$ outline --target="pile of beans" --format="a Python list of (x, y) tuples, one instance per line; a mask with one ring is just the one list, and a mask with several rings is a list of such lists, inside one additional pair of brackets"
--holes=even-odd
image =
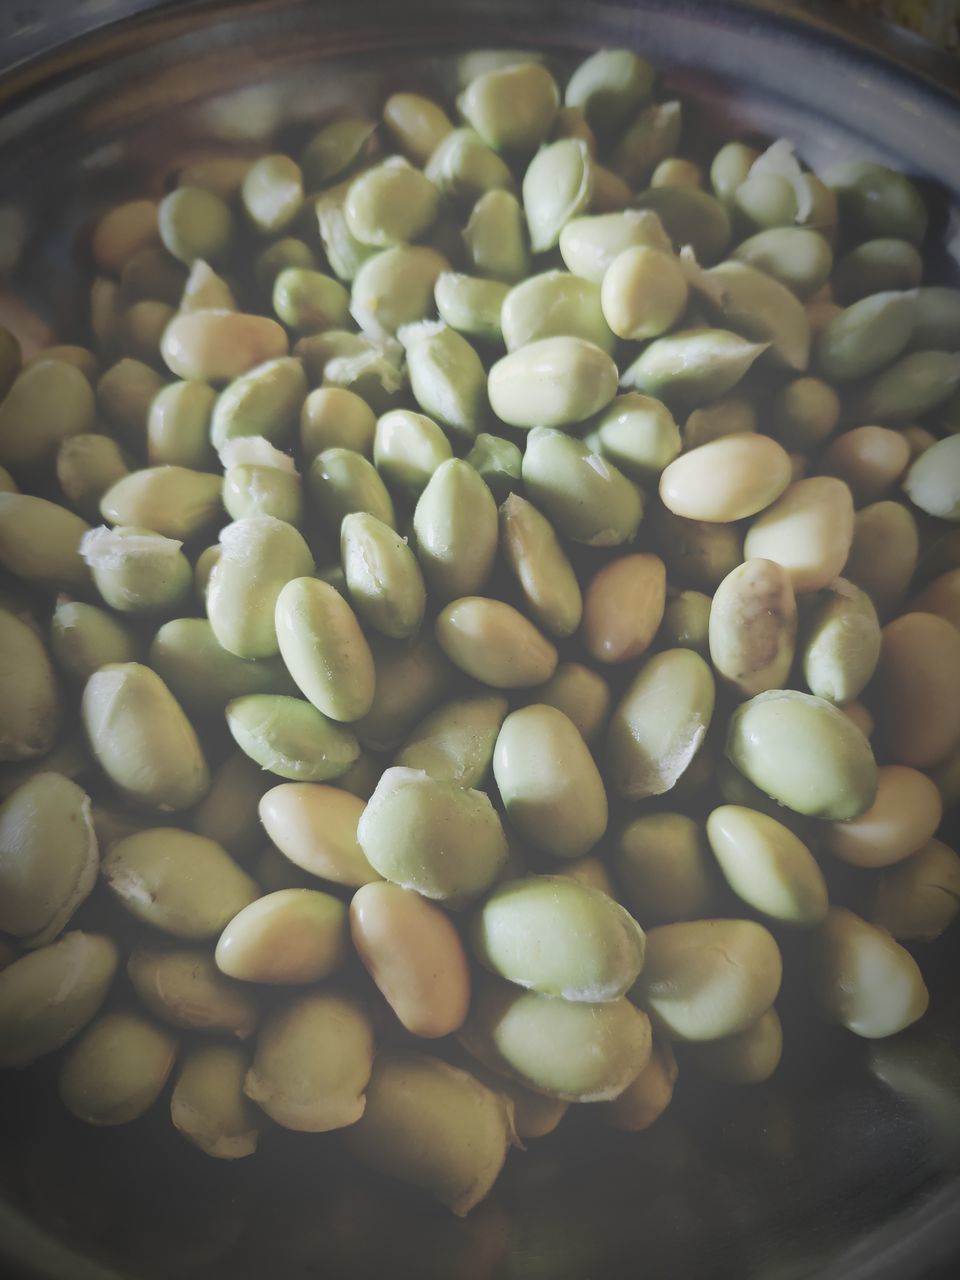
[(322, 122), (299, 155), (212, 153), (178, 170), (163, 200), (135, 199), (104, 212), (90, 232), (90, 332), (25, 357), (11, 332), (0, 333), (0, 1067), (21, 1068), (59, 1050), (62, 1103), (92, 1125), (131, 1122), (164, 1097), (176, 1128), (211, 1157), (248, 1157), (272, 1124), (317, 1133), (340, 1129), (357, 1160), (426, 1189), (462, 1215), (490, 1191), (510, 1147), (552, 1131), (573, 1103), (622, 1130), (647, 1129), (669, 1105), (679, 1070), (742, 1086), (769, 1078), (781, 1058), (781, 940), (806, 935), (803, 976), (825, 1018), (866, 1039), (893, 1035), (923, 1015), (929, 994), (913, 952), (952, 923), (960, 902), (960, 857), (935, 837), (960, 781), (960, 290), (924, 280), (927, 210), (910, 180), (878, 164), (850, 160), (815, 176), (782, 138), (764, 150), (731, 140), (704, 171), (686, 156), (682, 103), (657, 100), (654, 68), (630, 50), (605, 50), (586, 58), (562, 88), (538, 58), (468, 56), (456, 104), (396, 92), (376, 118), (349, 114)]

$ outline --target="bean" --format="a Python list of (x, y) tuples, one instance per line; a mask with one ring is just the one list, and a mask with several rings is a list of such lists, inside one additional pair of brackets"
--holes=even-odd
[(430, 1039), (446, 1036), (458, 1030), (468, 1013), (471, 983), (467, 957), (457, 931), (446, 914), (412, 890), (384, 881), (359, 888), (350, 903), (350, 934), (362, 962), (403, 1026), (414, 1035)]
[(583, 856), (600, 840), (606, 830), (608, 815), (607, 797), (601, 776), (580, 733), (572, 721), (554, 707), (534, 704), (515, 711), (506, 718), (498, 735), (493, 760), (493, 771), (509, 821), (524, 839), (551, 856), (567, 859)]
[(915, 959), (888, 934), (845, 908), (833, 907), (819, 932), (815, 970), (818, 996), (823, 1016), (862, 1037), (872, 1039), (894, 1034), (915, 1022), (927, 1010), (929, 995)]
[(761, 925), (749, 920), (712, 919), (663, 925), (648, 932), (646, 961), (632, 997), (648, 1011), (655, 1030), (668, 1039), (694, 1042), (713, 1041), (744, 1031), (768, 1010), (778, 993), (782, 974), (781, 954), (773, 936)]

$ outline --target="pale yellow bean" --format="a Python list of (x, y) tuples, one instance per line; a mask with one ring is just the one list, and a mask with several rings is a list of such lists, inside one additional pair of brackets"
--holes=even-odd
[(754, 515), (773, 504), (787, 488), (791, 479), (791, 463), (786, 451), (774, 440), (754, 432), (743, 432), (721, 437), (681, 455), (667, 466), (661, 476), (659, 489), (662, 502), (674, 513), (686, 518), (719, 523), (726, 523)]
[(265, 1020), (258, 1035), (254, 1060), (244, 1080), (244, 1092), (281, 1126), (304, 1132), (324, 1132), (354, 1124), (362, 1116), (365, 1105), (364, 1091), (371, 1075), (374, 1053), (374, 1032), (372, 1022), (358, 1000), (329, 986), (305, 992), (275, 1010)]
[(938, 828), (943, 813), (940, 794), (934, 782), (918, 770), (900, 765), (891, 765), (878, 768), (878, 787), (875, 801), (865, 813), (849, 821), (825, 823), (821, 828), (823, 846), (843, 861), (859, 867), (884, 867), (907, 858), (928, 842)]
[(362, 886), (353, 896), (349, 913), (351, 937), (360, 959), (404, 1027), (414, 1035), (431, 1039), (451, 1034), (459, 1028), (466, 1017), (470, 996), (470, 974), (466, 953), (456, 929), (444, 910), (421, 897), (417, 892), (392, 883), (383, 882)]
[(787, 570), (796, 593), (818, 590), (830, 584), (844, 568), (853, 538), (854, 516), (852, 497), (848, 485), (833, 477), (814, 477), (792, 483), (777, 501), (754, 520), (745, 538), (744, 551), (746, 557), (759, 557), (775, 561)]
[(922, 1016), (929, 1004), (929, 994), (915, 959), (884, 930), (868, 923), (847, 909), (834, 906), (819, 931), (815, 964), (816, 984), (821, 1011), (826, 1018), (865, 1038), (877, 1039), (896, 1034)]
[(291, 862), (314, 875), (337, 884), (359, 886), (380, 878), (367, 861), (357, 839), (357, 826), (365, 806), (362, 800), (343, 789), (318, 783), (286, 783), (274, 787), (262, 797), (259, 810), (261, 821), (268, 836)]
[(332, 895), (307, 889), (290, 888), (265, 895), (249, 904), (229, 922), (218, 940), (215, 953), (216, 964), (223, 974), (242, 981), (276, 985), (297, 985), (315, 982), (330, 975), (345, 959), (347, 951), (346, 911), (342, 903)]
[(180, 379), (224, 383), (238, 377), (266, 361), (288, 355), (289, 344), (286, 332), (276, 321), (268, 317), (222, 310), (181, 313), (170, 322), (163, 334), (160, 350), (165, 364)]
[(649, 1012), (655, 1031), (669, 1039), (687, 1041), (713, 1041), (747, 1029), (771, 1006), (778, 993), (783, 972), (779, 948), (768, 930), (753, 921), (738, 919), (715, 919), (665, 925), (648, 932), (646, 962), (631, 996)]

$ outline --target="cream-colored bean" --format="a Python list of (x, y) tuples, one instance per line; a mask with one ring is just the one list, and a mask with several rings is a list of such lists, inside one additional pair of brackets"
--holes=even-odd
[(0, 1067), (23, 1067), (63, 1046), (94, 1017), (102, 1005), (117, 969), (119, 956), (116, 944), (104, 935), (70, 931), (48, 946), (21, 955), (5, 965), (0, 973)]
[(545, 683), (554, 673), (558, 658), (556, 649), (538, 629), (516, 609), (502, 601), (476, 596), (467, 596), (454, 601), (441, 611), (436, 621), (435, 634), (440, 647), (453, 663), (475, 679), (494, 688), (520, 688)]
[(938, 615), (917, 612), (904, 614), (884, 628), (876, 679), (879, 696), (876, 704), (880, 733), (891, 759), (897, 763), (921, 769), (936, 765), (945, 758), (960, 739), (960, 631)]
[(744, 555), (772, 560), (782, 565), (789, 573), (795, 593), (818, 590), (830, 584), (840, 573), (847, 559), (853, 536), (854, 515), (852, 499), (848, 485), (833, 477), (814, 477), (792, 483), (777, 501), (754, 520), (744, 541)]
[(329, 894), (307, 889), (292, 888), (268, 894), (249, 904), (229, 922), (218, 940), (215, 953), (216, 964), (222, 973), (239, 980), (270, 985), (297, 985), (315, 982), (333, 973), (347, 957), (346, 909), (338, 899)]
[(743, 901), (774, 920), (801, 925), (818, 924), (825, 917), (828, 907), (828, 891), (822, 872), (811, 852), (793, 832), (769, 815), (736, 805), (723, 805), (712, 811), (706, 825), (708, 838), (728, 884)]
[(164, 362), (176, 376), (183, 379), (223, 383), (238, 377), (266, 361), (286, 356), (289, 348), (287, 334), (280, 324), (268, 317), (222, 310), (179, 313), (168, 325), (163, 335), (160, 349)]
[(745, 432), (724, 436), (683, 454), (668, 465), (661, 475), (659, 490), (662, 501), (674, 513), (686, 518), (719, 523), (727, 523), (757, 514), (775, 502), (787, 488), (791, 479), (790, 459), (783, 447), (770, 438), (754, 432)]
[(714, 596), (709, 617), (709, 649), (715, 670), (729, 686), (742, 696), (749, 697), (769, 689), (782, 687), (788, 678), (794, 657), (797, 625), (796, 601), (788, 572), (774, 561), (752, 557), (735, 569), (720, 583)]
[(922, 1017), (929, 1004), (929, 995), (920, 970), (913, 956), (884, 930), (868, 923), (846, 908), (833, 907), (819, 931), (815, 964), (816, 982), (821, 1011), (826, 1018), (865, 1038), (876, 1039), (895, 1034)]
[(649, 1012), (656, 1031), (670, 1039), (688, 1041), (716, 1040), (747, 1029), (771, 1006), (779, 990), (782, 973), (780, 949), (767, 929), (752, 921), (740, 919), (715, 919), (664, 925), (648, 932), (646, 962), (631, 996)]
[(382, 881), (359, 888), (350, 903), (350, 934), (361, 960), (403, 1026), (414, 1035), (426, 1038), (445, 1037), (458, 1029), (466, 1018), (470, 996), (470, 975), (467, 957), (456, 929), (443, 909), (427, 901), (415, 891)]
[(260, 818), (268, 836), (291, 862), (322, 879), (350, 886), (359, 886), (380, 878), (367, 861), (357, 839), (357, 826), (364, 809), (364, 802), (356, 796), (340, 788), (317, 783), (287, 783), (271, 788), (260, 801)]
[(938, 828), (942, 815), (941, 797), (934, 782), (916, 769), (900, 765), (889, 765), (878, 768), (878, 785), (876, 799), (869, 809), (858, 817), (844, 822), (824, 823), (821, 829), (823, 846), (843, 861), (859, 867), (884, 867), (907, 858), (928, 842)]
[(444, 779), (433, 778), (423, 771), (394, 766), (384, 772), (362, 815), (357, 834), (368, 860), (387, 880), (457, 907), (487, 890), (501, 875), (508, 858), (508, 845), (501, 821), (487, 793)]
[(611, 562), (595, 574), (586, 591), (582, 629), (583, 643), (590, 656), (604, 663), (621, 663), (637, 659), (650, 647), (662, 620), (665, 606), (666, 570), (662, 560), (654, 554), (632, 554)]
[(522, 987), (575, 1002), (604, 1003), (619, 999), (632, 987), (644, 963), (644, 932), (625, 908), (607, 894), (564, 876), (530, 875), (499, 885), (476, 911), (470, 923), (469, 938), (474, 955), (486, 969)]
[(687, 280), (680, 262), (676, 257), (639, 244), (626, 249), (614, 259), (604, 274), (601, 290), (601, 304), (606, 322), (618, 337), (635, 341), (658, 337), (676, 324), (686, 308), (688, 295)]
[[(792, 689), (776, 689), (763, 692), (736, 708), (727, 726), (726, 757), (760, 791), (796, 812), (819, 818), (841, 820), (857, 817), (869, 808), (876, 795), (877, 767), (869, 742), (830, 701)], [(761, 802), (750, 807), (766, 808)]]
[(888, 428), (868, 425), (855, 428), (836, 437), (819, 461), (822, 474), (837, 476), (848, 484), (857, 505), (873, 502), (885, 496), (907, 469), (910, 458), (910, 446), (900, 433)]

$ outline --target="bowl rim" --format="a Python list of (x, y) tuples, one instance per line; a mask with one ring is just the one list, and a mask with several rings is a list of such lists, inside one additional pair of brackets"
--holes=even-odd
[[(304, 0), (111, 0), (91, 6), (83, 0), (64, 9), (58, 18), (8, 31), (0, 42), (0, 111), (8, 108), (24, 95), (31, 96), (49, 88), (51, 80), (80, 75), (107, 56), (119, 56), (151, 44), (156, 38), (184, 34), (208, 24), (213, 15), (224, 22), (303, 6)], [(871, 14), (856, 13), (832, 0), (670, 0), (668, 5), (652, 0), (590, 0), (590, 13), (668, 10), (709, 12), (720, 20), (790, 29), (807, 43), (827, 42), (909, 79), (955, 106), (960, 105), (960, 58), (902, 27)], [(391, 0), (352, 0), (346, 8), (358, 26), (392, 15)], [(451, 15), (448, 0), (415, 0), (418, 14)], [(508, 8), (518, 17), (537, 0), (512, 0)], [(319, 8), (331, 7), (337, 0), (309, 0)], [(546, 31), (543, 40), (548, 45), (557, 38)], [(456, 39), (457, 23), (452, 23), (450, 37)], [(408, 31), (411, 25), (407, 17), (401, 25)]]

